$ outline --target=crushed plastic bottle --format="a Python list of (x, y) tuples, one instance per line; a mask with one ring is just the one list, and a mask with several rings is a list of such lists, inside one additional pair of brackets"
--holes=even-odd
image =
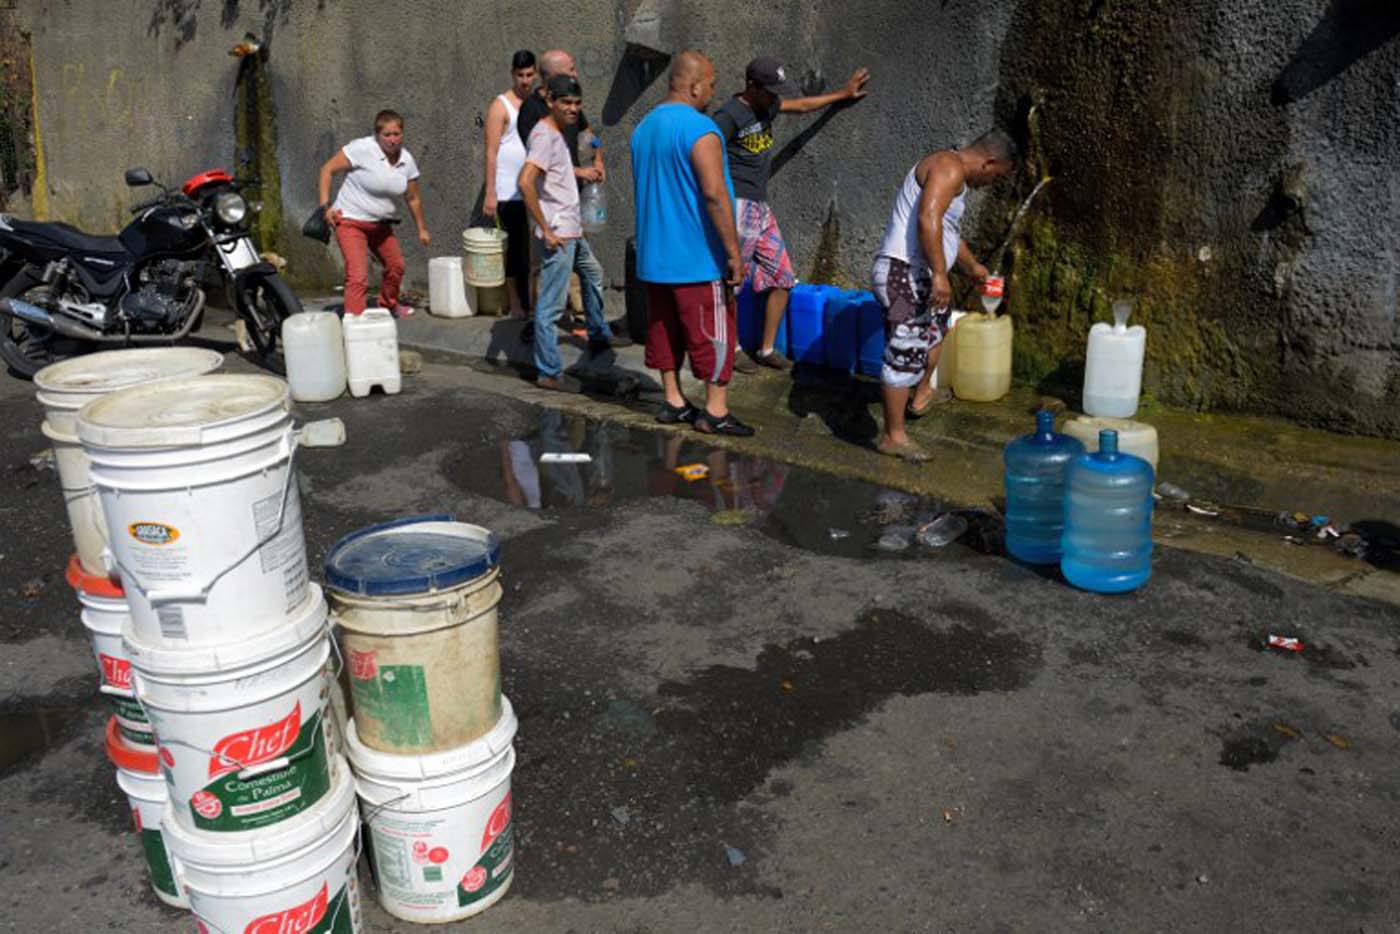
[(962, 536), (967, 530), (969, 525), (966, 519), (954, 513), (945, 513), (919, 528), (916, 537), (921, 545), (931, 548), (940, 548), (952, 543)]

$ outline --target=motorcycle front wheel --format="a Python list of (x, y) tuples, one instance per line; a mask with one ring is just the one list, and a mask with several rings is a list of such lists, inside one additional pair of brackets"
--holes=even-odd
[[(43, 368), (53, 363), (91, 351), (93, 344), (64, 337), (45, 327), (7, 314), (0, 314), (0, 357), (13, 373), (25, 379), (30, 379)], [(0, 298), (19, 298), (34, 304), (42, 304), (50, 288), (27, 271), (21, 271), (0, 288)]]
[(237, 308), (247, 327), (248, 335), (260, 357), (266, 362), (273, 354), (282, 323), (290, 316), (303, 310), (299, 300), (284, 280), (276, 272), (246, 277), (237, 287)]

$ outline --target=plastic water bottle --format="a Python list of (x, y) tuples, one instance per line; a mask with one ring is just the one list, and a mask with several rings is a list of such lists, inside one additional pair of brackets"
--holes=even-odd
[(981, 289), (981, 300), (986, 314), (994, 316), (1004, 297), (1005, 279), (1000, 273), (992, 273), (986, 279)]
[[(602, 183), (594, 182), (586, 182), (580, 191), (580, 209), (583, 229), (587, 232), (595, 232), (605, 228), (608, 214), (606, 190)], [(591, 145), (595, 156), (602, 143), (594, 136)], [(592, 158), (588, 163), (592, 165)]]
[(1067, 470), (1071, 462), (1085, 452), (1084, 444), (1068, 435), (1054, 433), (1054, 413), (1043, 410), (1037, 413), (1035, 432), (1012, 440), (1004, 450), (1004, 463), (1006, 549), (1014, 557), (1029, 564), (1052, 564), (1060, 562), (1062, 556), (1061, 541), (1065, 525), (1065, 503)]
[(1099, 451), (1078, 456), (1070, 465), (1067, 476), (1066, 518), (1061, 569), (1066, 579), (1077, 588), (1102, 593), (1117, 593), (1135, 590), (1150, 577), (1153, 470), (1143, 458), (1119, 452), (1117, 432), (1105, 429), (1100, 433)]

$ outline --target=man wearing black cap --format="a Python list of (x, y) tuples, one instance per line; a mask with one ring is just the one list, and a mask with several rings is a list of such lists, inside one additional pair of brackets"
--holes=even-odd
[(865, 96), (869, 72), (864, 68), (857, 69), (841, 89), (827, 94), (804, 97), (777, 60), (763, 55), (747, 65), (745, 90), (722, 105), (714, 118), (725, 138), (730, 170), (736, 197), (736, 212), (743, 260), (755, 294), (767, 293), (765, 320), (760, 346), (746, 348), (756, 363), (782, 370), (790, 369), (792, 364), (773, 348), (796, 276), (784, 241), (768, 203), (767, 189), (774, 143), (771, 124), (778, 113), (807, 113), (841, 102), (857, 100)]

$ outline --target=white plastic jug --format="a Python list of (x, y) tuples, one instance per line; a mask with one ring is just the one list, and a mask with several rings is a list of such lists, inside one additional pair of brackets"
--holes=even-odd
[(383, 309), (370, 309), (359, 315), (346, 315), (343, 326), (349, 388), (352, 396), (359, 398), (367, 395), (373, 386), (379, 385), (386, 394), (397, 394), (401, 388), (401, 382), (396, 323), (391, 313)]
[(330, 311), (304, 311), (288, 317), (282, 325), (282, 338), (287, 377), (292, 399), (299, 402), (323, 402), (338, 398), (346, 389), (347, 373), (342, 330), (339, 318)]
[(1083, 409), (1089, 415), (1113, 418), (1131, 418), (1136, 412), (1139, 400), (1146, 339), (1145, 328), (1139, 325), (1127, 327), (1132, 305), (1125, 300), (1113, 304), (1114, 325), (1100, 322), (1093, 325), (1089, 335), (1083, 391)]
[(462, 257), (458, 256), (433, 257), (429, 262), (430, 312), (436, 316), (455, 318), (469, 316), (473, 311), (466, 295), (466, 288), (463, 276)]
[(1093, 416), (1076, 416), (1065, 421), (1060, 429), (1063, 433), (1084, 443), (1086, 452), (1091, 453), (1099, 450), (1100, 433), (1107, 428), (1118, 432), (1118, 449), (1120, 453), (1132, 454), (1146, 460), (1156, 471), (1159, 459), (1160, 448), (1157, 430), (1149, 424), (1134, 420)]

